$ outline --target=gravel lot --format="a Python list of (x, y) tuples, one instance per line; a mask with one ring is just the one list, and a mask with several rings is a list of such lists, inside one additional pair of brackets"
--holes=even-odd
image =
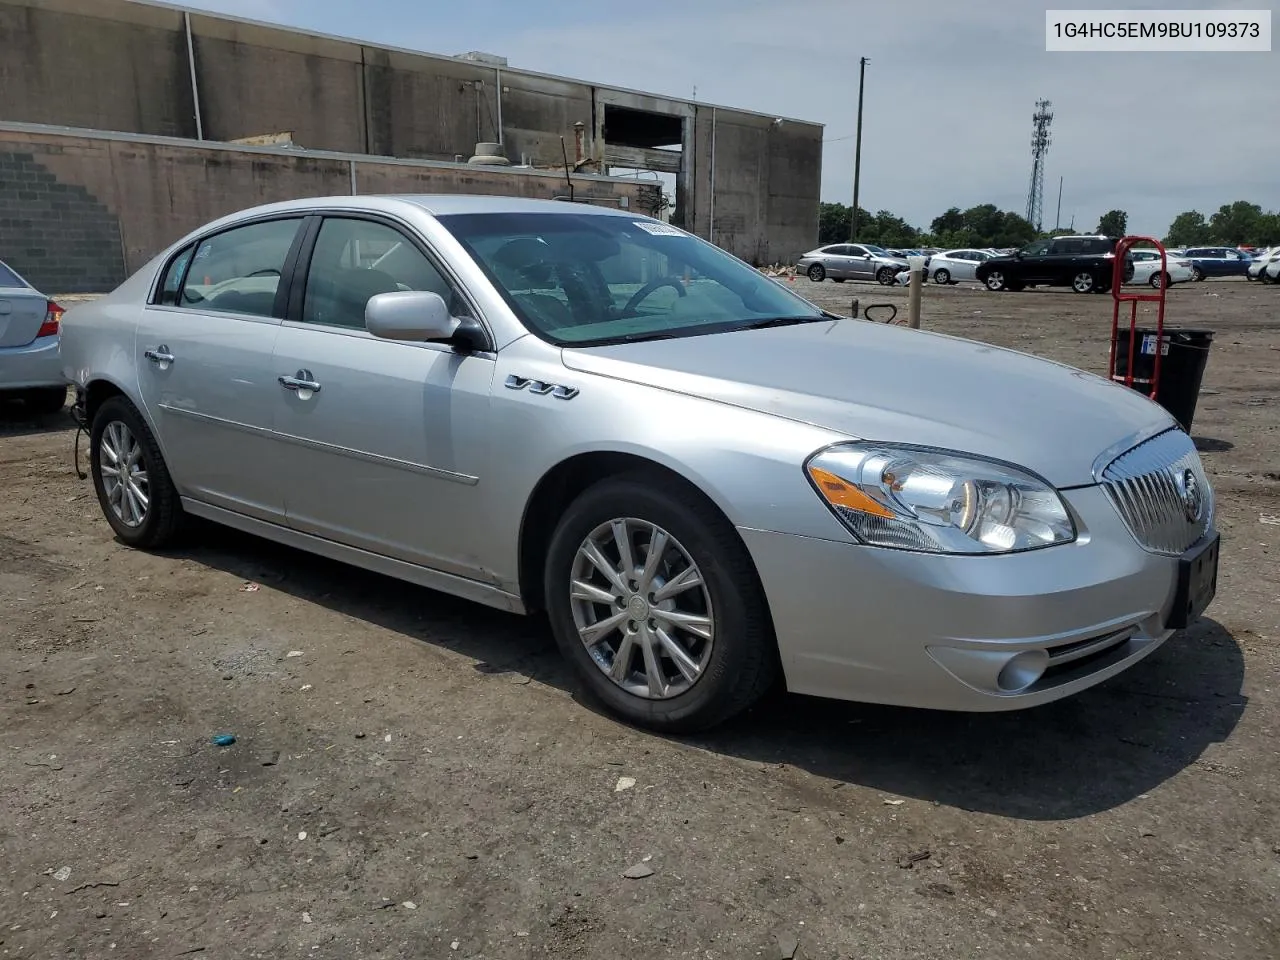
[[(1224, 549), (1219, 595), (1207, 618), (1123, 676), (1074, 699), (1026, 713), (974, 717), (777, 697), (738, 723), (699, 739), (666, 739), (617, 724), (579, 697), (542, 626), (226, 531), (203, 527), (187, 548), (159, 556), (130, 551), (113, 540), (88, 483), (71, 472), (72, 432), (63, 419), (34, 425), (10, 408), (0, 425), (0, 957), (149, 957), (772, 958), (899, 958), (1231, 958), (1280, 956), (1280, 708), (1280, 524), (1280, 444), (1280, 289), (1230, 280), (1171, 289), (1169, 323), (1217, 330), (1194, 431), (1219, 493)], [(1103, 371), (1111, 298), (1044, 291), (992, 295), (975, 287), (925, 288), (923, 325)], [(906, 299), (903, 289), (799, 280), (796, 288), (832, 308)], [(219, 732), (238, 737), (229, 748), (210, 745)], [(641, 863), (652, 875), (630, 880), (623, 872)]]

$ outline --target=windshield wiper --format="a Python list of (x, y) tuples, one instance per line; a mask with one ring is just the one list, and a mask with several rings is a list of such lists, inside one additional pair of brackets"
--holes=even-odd
[(736, 330), (749, 330), (814, 322), (823, 322), (829, 319), (840, 319), (835, 317), (820, 315), (804, 315), (800, 316), (782, 316), (759, 319), (734, 328)]

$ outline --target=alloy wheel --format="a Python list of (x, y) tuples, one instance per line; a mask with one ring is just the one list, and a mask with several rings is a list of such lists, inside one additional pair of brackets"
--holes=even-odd
[(1092, 291), (1095, 285), (1094, 276), (1088, 272), (1079, 272), (1073, 279), (1072, 286), (1076, 293), (1087, 293)]
[(575, 556), (570, 575), (570, 604), (575, 627), (593, 662), (614, 684), (633, 695), (648, 699), (670, 699), (686, 692), (702, 677), (710, 659), (715, 636), (715, 618), (705, 578), (687, 550), (669, 533), (651, 522), (633, 518), (617, 518), (600, 525), (585, 538)]
[(1006, 285), (1005, 279), (1002, 273), (998, 271), (994, 271), (988, 274), (986, 281), (986, 286), (993, 291), (999, 291), (1004, 289)]
[(118, 519), (128, 527), (140, 527), (146, 519), (150, 505), (150, 484), (141, 444), (126, 424), (118, 420), (112, 420), (103, 432), (99, 452), (99, 467), (108, 505)]

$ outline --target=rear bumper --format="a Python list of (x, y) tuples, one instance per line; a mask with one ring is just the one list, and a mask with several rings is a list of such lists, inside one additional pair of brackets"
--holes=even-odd
[(58, 336), (39, 338), (25, 346), (0, 348), (0, 390), (7, 390), (59, 386), (64, 386), (68, 383), (61, 369)]
[[(1139, 547), (1098, 487), (1065, 492), (1081, 533), (1074, 544), (1000, 557), (935, 556), (745, 529), (739, 530), (756, 563), (771, 608), (788, 687), (794, 692), (831, 698), (958, 711), (1004, 711), (1039, 705), (1076, 693), (1117, 674), (1155, 650), (1174, 632), (1166, 627), (1176, 592), (1178, 559), (1152, 554)], [(1018, 679), (1023, 668), (1043, 672), (1029, 684)]]

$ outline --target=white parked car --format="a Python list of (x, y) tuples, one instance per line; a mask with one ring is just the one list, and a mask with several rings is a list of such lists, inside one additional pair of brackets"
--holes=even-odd
[(939, 284), (953, 284), (963, 280), (976, 281), (975, 272), (979, 264), (996, 255), (991, 251), (967, 248), (947, 251), (936, 254), (931, 258), (928, 266), (930, 279)]
[(1246, 277), (1250, 280), (1264, 279), (1264, 270), (1272, 263), (1280, 260), (1280, 246), (1273, 246), (1256, 253), (1253, 263), (1248, 266)]
[(1171, 284), (1191, 281), (1194, 277), (1193, 263), (1188, 259), (1166, 251), (1166, 272), (1161, 274), (1161, 256), (1158, 251), (1149, 249), (1139, 249), (1129, 252), (1130, 265), (1126, 270), (1125, 284), (1146, 284), (1158, 290), (1164, 283)]

